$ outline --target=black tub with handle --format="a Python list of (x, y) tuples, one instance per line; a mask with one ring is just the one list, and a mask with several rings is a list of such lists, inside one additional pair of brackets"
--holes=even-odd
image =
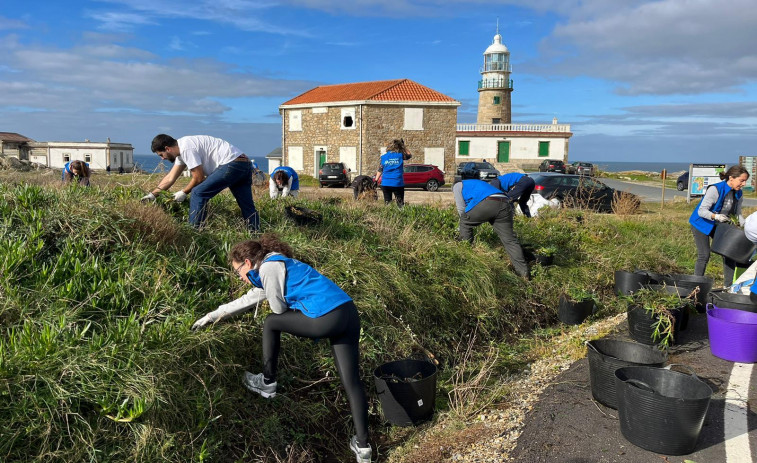
[(415, 425), (431, 418), (434, 412), (436, 391), (437, 369), (435, 365), (428, 360), (404, 359), (383, 364), (374, 370), (374, 380), (377, 393), (385, 419), (394, 425), (403, 426)]
[(714, 391), (694, 374), (687, 374), (671, 370), (670, 366), (663, 368), (656, 368), (641, 366), (623, 367), (615, 371), (615, 381), (620, 425), (622, 434), (629, 442), (646, 450), (667, 455), (680, 455), (691, 454), (694, 450)]
[(691, 292), (697, 291), (695, 298), (697, 311), (704, 313), (707, 302), (707, 293), (711, 291), (713, 284), (713, 279), (709, 277), (683, 274), (670, 274), (668, 275), (663, 275), (663, 279), (662, 284), (687, 289)]
[(594, 312), (595, 303), (593, 298), (588, 298), (577, 301), (573, 301), (564, 294), (560, 296), (558, 308), (558, 319), (563, 323), (570, 325), (576, 325), (580, 324), (589, 316)]
[(630, 366), (639, 366), (662, 367), (667, 361), (667, 353), (650, 346), (626, 341), (601, 339), (587, 342), (587, 355), (589, 363), (591, 390), (595, 400), (610, 408), (617, 409), (617, 401), (615, 381), (615, 369)]
[(734, 260), (741, 263), (749, 262), (752, 256), (757, 249), (757, 245), (746, 238), (744, 231), (739, 227), (728, 223), (717, 223), (715, 229), (711, 245), (712, 252)]
[(644, 271), (639, 271), (631, 272), (623, 270), (618, 270), (614, 272), (614, 279), (615, 283), (614, 288), (617, 295), (629, 295), (650, 283), (650, 276)]
[(757, 304), (753, 303), (749, 295), (728, 293), (724, 290), (716, 290), (710, 291), (707, 296), (707, 301), (713, 305), (720, 308), (728, 308), (740, 310), (757, 313)]
[[(641, 305), (629, 305), (627, 309), (627, 319), (629, 327), (629, 333), (632, 339), (638, 342), (649, 345), (657, 344), (660, 341), (653, 338), (655, 328), (659, 315), (653, 313), (647, 310)], [(679, 332), (682, 329), (684, 316), (683, 313), (689, 309), (685, 305), (681, 307), (668, 309), (672, 317), (673, 338), (669, 344), (674, 344)]]

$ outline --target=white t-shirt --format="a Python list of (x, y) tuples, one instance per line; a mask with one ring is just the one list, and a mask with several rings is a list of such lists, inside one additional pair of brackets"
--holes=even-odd
[(751, 242), (757, 243), (757, 212), (754, 212), (747, 217), (744, 224), (744, 229), (745, 235)]
[(220, 166), (229, 163), (244, 153), (240, 150), (226, 141), (222, 139), (204, 135), (182, 137), (177, 140), (180, 153), (175, 162), (186, 166), (190, 170), (200, 165), (206, 177), (208, 176)]

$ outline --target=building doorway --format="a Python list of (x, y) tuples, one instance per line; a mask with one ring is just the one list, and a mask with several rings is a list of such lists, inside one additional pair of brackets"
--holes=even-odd
[(510, 146), (510, 141), (498, 141), (497, 162), (500, 163), (505, 163), (509, 162)]

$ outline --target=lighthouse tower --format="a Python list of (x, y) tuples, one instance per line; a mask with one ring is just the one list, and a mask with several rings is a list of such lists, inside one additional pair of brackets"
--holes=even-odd
[(484, 53), (484, 64), (480, 72), (483, 78), (478, 82), (479, 102), (478, 107), (477, 124), (511, 124), (511, 94), (513, 90), (511, 76), (510, 54), (507, 48), (502, 42), (502, 38), (499, 33), (497, 24), (497, 32), (491, 44)]

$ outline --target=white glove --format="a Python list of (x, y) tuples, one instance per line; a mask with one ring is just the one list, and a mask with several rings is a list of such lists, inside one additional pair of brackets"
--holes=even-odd
[(191, 328), (192, 330), (196, 330), (204, 327), (209, 324), (213, 323), (214, 321), (210, 316), (210, 314), (207, 314), (201, 318), (194, 323)]
[(724, 214), (714, 214), (713, 219), (718, 222), (728, 222), (729, 220), (728, 216)]
[(180, 203), (184, 201), (187, 197), (188, 195), (182, 190), (180, 190), (174, 194), (174, 201)]
[(141, 200), (143, 202), (155, 201), (156, 197), (155, 196), (151, 191), (150, 193), (142, 197)]

